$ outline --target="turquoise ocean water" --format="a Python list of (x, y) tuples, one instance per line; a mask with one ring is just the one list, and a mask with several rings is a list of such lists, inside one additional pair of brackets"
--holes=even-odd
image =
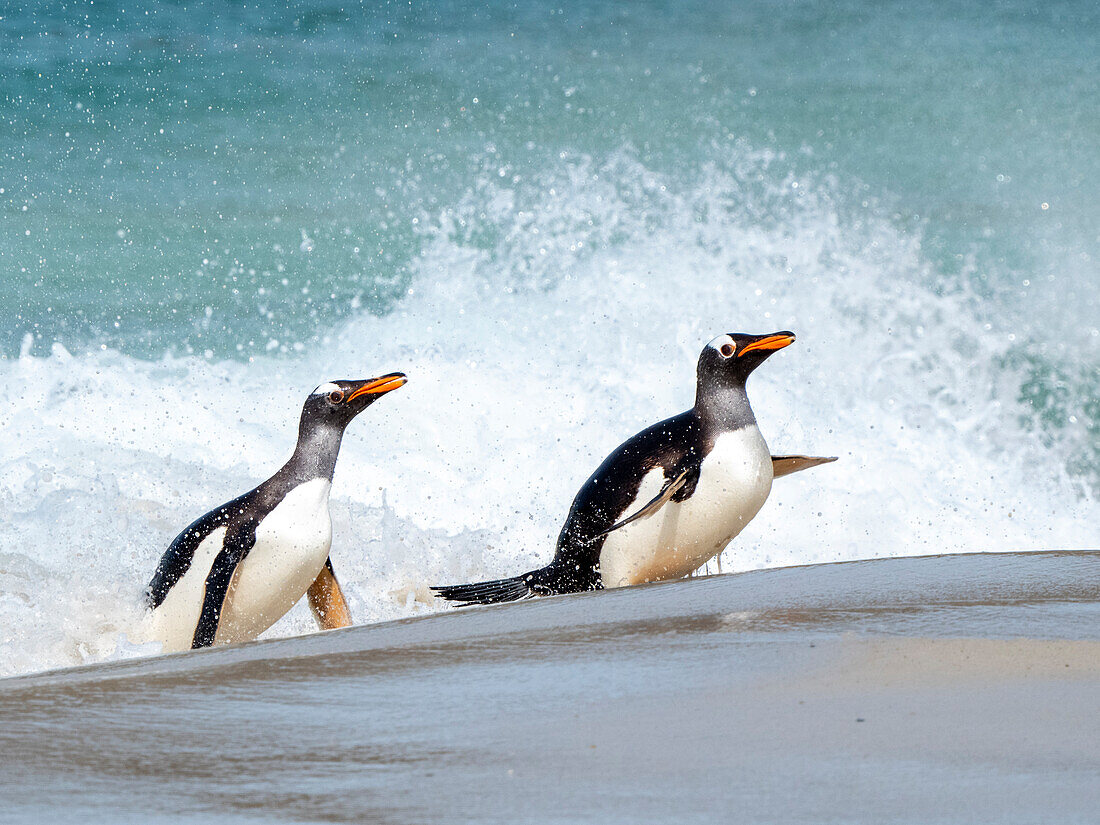
[[(722, 559), (726, 568), (961, 550), (1096, 546), (1100, 537), (1100, 93), (1100, 12), (1093, 3), (557, 3), (101, 3), (7, 3), (0, 14), (0, 480), (0, 650), (5, 674), (126, 654), (131, 605), (167, 542), (187, 521), (266, 476), (290, 449), (301, 398), (320, 381), (404, 369), (412, 380), (350, 428), (335, 485), (335, 553), (361, 621), (430, 611), (426, 583), (517, 572), (548, 556), (571, 495), (603, 455), (631, 431), (689, 405), (696, 352), (720, 331), (794, 329), (800, 341), (761, 370), (749, 388), (773, 450), (840, 454), (840, 463), (777, 484), (769, 506)], [(306, 630), (308, 618), (294, 612), (275, 632)]]

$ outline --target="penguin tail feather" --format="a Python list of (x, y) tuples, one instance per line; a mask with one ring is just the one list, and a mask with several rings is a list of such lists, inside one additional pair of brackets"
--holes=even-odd
[(435, 586), (431, 588), (438, 596), (461, 605), (482, 605), (509, 602), (529, 598), (535, 595), (535, 591), (531, 585), (530, 573), (515, 577), (462, 585), (444, 586)]

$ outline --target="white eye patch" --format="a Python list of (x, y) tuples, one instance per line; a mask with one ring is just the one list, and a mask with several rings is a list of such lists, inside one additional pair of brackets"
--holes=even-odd
[(339, 391), (342, 389), (336, 384), (329, 381), (318, 386), (311, 394), (311, 396), (320, 395), (327, 395), (334, 391)]
[(721, 353), (724, 346), (730, 347), (734, 350), (736, 350), (736, 345), (732, 338), (727, 334), (723, 334), (712, 340), (707, 346)]

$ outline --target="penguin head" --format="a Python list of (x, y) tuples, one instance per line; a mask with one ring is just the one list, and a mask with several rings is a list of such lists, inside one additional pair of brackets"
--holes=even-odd
[(387, 393), (404, 385), (408, 379), (401, 373), (392, 373), (380, 377), (362, 380), (343, 380), (327, 382), (317, 387), (306, 400), (302, 413), (302, 424), (335, 427), (342, 430), (357, 415)]
[(758, 335), (742, 333), (729, 333), (713, 339), (704, 349), (699, 359), (697, 371), (700, 389), (711, 386), (716, 388), (727, 387), (743, 387), (750, 373), (773, 353), (793, 343), (795, 339), (795, 334), (786, 330), (774, 333)]

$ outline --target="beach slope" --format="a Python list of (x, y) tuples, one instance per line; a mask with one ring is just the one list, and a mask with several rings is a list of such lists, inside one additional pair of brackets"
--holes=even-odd
[(496, 822), (1090, 822), (1100, 803), (1100, 552), (1046, 552), (907, 558), (767, 570), (482, 608), (241, 646), (60, 671), (0, 681), (0, 819), (65, 821)]

